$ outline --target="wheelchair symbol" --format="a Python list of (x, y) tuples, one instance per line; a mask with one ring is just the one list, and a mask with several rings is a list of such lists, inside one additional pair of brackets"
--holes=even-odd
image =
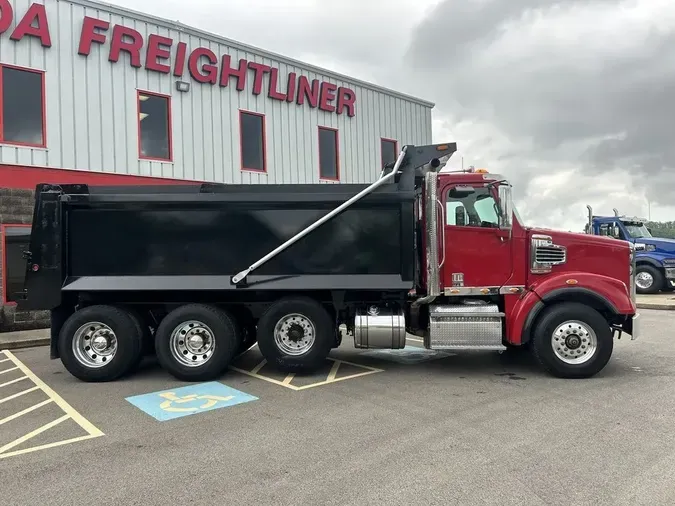
[[(202, 395), (192, 394), (179, 397), (172, 392), (158, 394), (159, 396), (165, 399), (167, 399), (160, 404), (160, 408), (165, 411), (172, 412), (192, 412), (213, 407), (219, 402), (226, 402), (234, 398), (234, 396), (230, 396), (224, 397), (212, 395)], [(190, 403), (199, 400), (204, 400), (205, 402), (199, 406), (185, 407), (175, 407), (174, 404), (181, 404)]]

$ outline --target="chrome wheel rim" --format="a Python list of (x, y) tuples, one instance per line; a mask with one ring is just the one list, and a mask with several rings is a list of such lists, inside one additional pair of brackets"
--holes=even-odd
[(75, 358), (82, 365), (89, 368), (100, 368), (110, 363), (116, 354), (118, 346), (117, 338), (114, 331), (107, 325), (101, 322), (89, 322), (79, 327), (74, 334), (72, 341), (72, 350)]
[(274, 330), (274, 335), (275, 343), (279, 350), (288, 355), (295, 356), (303, 355), (311, 349), (315, 342), (316, 330), (313, 322), (307, 317), (301, 314), (294, 313), (285, 316), (278, 321)]
[(188, 367), (198, 367), (203, 365), (210, 360), (213, 355), (216, 345), (213, 331), (205, 323), (194, 320), (186, 321), (175, 327), (170, 338), (170, 350), (173, 358), (179, 363)]
[(639, 272), (636, 276), (636, 285), (641, 289), (645, 290), (650, 288), (654, 284), (654, 279), (652, 275), (648, 272)]
[(559, 325), (553, 333), (551, 342), (554, 353), (560, 360), (567, 364), (574, 365), (582, 364), (590, 360), (596, 354), (598, 343), (597, 336), (591, 327), (586, 323), (574, 320), (575, 321), (567, 321)]

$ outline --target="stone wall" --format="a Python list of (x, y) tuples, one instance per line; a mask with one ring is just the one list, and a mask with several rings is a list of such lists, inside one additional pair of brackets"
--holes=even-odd
[[(0, 225), (31, 224), (34, 204), (34, 191), (30, 190), (0, 188)], [(18, 311), (14, 304), (0, 305), (0, 332), (46, 328), (50, 326), (49, 311)], [(0, 284), (2, 281), (4, 260), (0, 265)], [(4, 242), (0, 241), (0, 255), (4, 258), (4, 252), (1, 249)]]

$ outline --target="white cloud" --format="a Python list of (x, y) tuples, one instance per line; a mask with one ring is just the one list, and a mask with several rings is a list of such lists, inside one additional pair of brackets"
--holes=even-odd
[(653, 220), (675, 219), (675, 122), (671, 106), (675, 89), (675, 1), (662, 0), (345, 0), (336, 4), (318, 0), (247, 0), (223, 2), (219, 0), (112, 0), (119, 5), (169, 18), (237, 40), (434, 101), (434, 140), (458, 142), (459, 151), (450, 159), (449, 168), (473, 165), (502, 173), (513, 181), (520, 212), (530, 224), (575, 230), (583, 227), (587, 202), (598, 212), (611, 213), (614, 206), (626, 214), (648, 215), (648, 196)]

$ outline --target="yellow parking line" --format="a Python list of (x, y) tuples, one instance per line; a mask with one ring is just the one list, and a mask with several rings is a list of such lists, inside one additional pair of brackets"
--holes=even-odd
[(52, 443), (50, 443), (38, 446), (6, 453), (0, 454), (0, 459), (32, 452), (56, 447), (64, 445), (83, 441), (94, 438), (99, 436), (93, 435), (88, 434), (86, 435), (77, 437)]
[[(293, 385), (292, 381), (296, 375), (290, 374), (282, 381), (266, 376), (259, 374), (260, 369), (265, 365), (266, 360), (263, 361), (250, 371), (232, 366), (229, 367), (230, 369), (261, 380), (291, 389), (295, 391), (299, 391), (320, 386), (368, 375), (384, 371), (381, 369), (336, 359), (326, 358), (334, 363), (325, 380), (310, 384), (299, 386)], [(343, 364), (353, 366), (361, 369), (365, 369), (365, 371), (338, 378), (336, 377), (339, 367)]]
[(28, 393), (32, 392), (36, 390), (39, 390), (39, 387), (35, 386), (35, 387), (30, 388), (15, 394), (9, 396), (2, 399), (0, 399), (0, 404), (4, 403)]
[[(57, 393), (41, 380), (10, 352), (6, 350), (5, 353), (16, 366), (30, 379), (48, 396), (71, 418), (87, 432), (92, 437), (97, 437), (105, 434), (97, 428), (73, 408), (60, 396)], [(3, 452), (0, 449), (0, 454)]]
[(335, 380), (340, 364), (340, 362), (335, 360), (326, 380), (330, 382)]
[(1, 420), (0, 421), (0, 426), (23, 415), (33, 411), (43, 406), (52, 402), (53, 402), (51, 398), (46, 400), (39, 403), (7, 417)]
[(59, 418), (34, 430), (27, 434), (1, 447), (0, 448), (0, 458), (4, 458), (3, 453), (8, 450), (17, 446), (25, 442), (47, 430), (48, 430), (57, 425), (70, 418), (70, 416), (66, 414)]
[(28, 379), (27, 376), (23, 376), (21, 377), (16, 379), (0, 384), (0, 388), (16, 383), (23, 380)]
[(262, 369), (267, 362), (266, 359), (262, 359), (264, 360), (256, 366), (251, 372), (251, 373), (256, 374)]
[(0, 375), (13, 371), (18, 369), (18, 367), (14, 367), (12, 368), (11, 368), (0, 371)]

